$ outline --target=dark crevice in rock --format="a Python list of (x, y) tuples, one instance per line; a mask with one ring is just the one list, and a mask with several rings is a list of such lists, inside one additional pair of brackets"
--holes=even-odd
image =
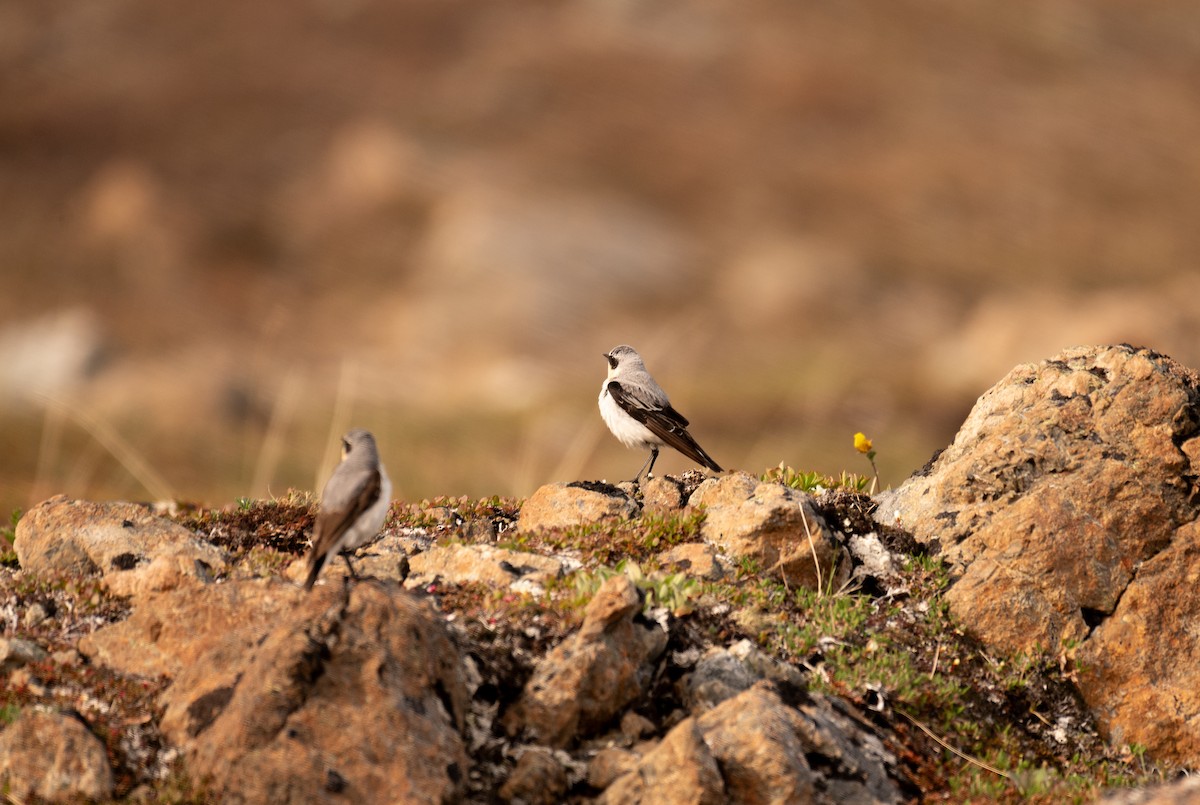
[(196, 699), (188, 706), (187, 711), (189, 722), (187, 729), (189, 736), (194, 738), (209, 727), (220, 715), (231, 700), (237, 685), (241, 678), (240, 673), (233, 685), (220, 687), (206, 693)]
[(567, 488), (580, 488), (587, 491), (596, 492), (612, 497), (627, 497), (624, 491), (615, 485), (600, 481), (577, 481), (566, 484)]
[(1089, 634), (1106, 619), (1111, 615), (1111, 612), (1085, 607), (1080, 607), (1080, 613), (1081, 617), (1088, 628)]
[(130, 570), (137, 566), (141, 559), (137, 554), (126, 552), (113, 557), (110, 563), (111, 567), (116, 570)]
[(934, 452), (922, 467), (913, 473), (912, 477), (927, 477), (931, 475), (933, 466), (937, 460), (944, 452), (945, 448), (940, 448)]

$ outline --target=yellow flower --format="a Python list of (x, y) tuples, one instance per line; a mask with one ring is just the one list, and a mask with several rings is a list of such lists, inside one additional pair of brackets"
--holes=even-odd
[(854, 446), (857, 451), (864, 454), (870, 453), (873, 447), (872, 441), (861, 432), (857, 432), (854, 436)]

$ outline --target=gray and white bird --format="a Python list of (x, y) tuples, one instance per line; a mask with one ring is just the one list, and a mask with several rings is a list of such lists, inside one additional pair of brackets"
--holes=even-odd
[(689, 421), (673, 408), (667, 395), (648, 372), (640, 355), (629, 345), (619, 345), (604, 355), (610, 365), (598, 400), (601, 415), (614, 436), (628, 448), (650, 449), (650, 458), (632, 481), (639, 482), (644, 474), (649, 477), (661, 446), (669, 446), (716, 473), (723, 469), (703, 450), (687, 430)]
[(377, 535), (386, 517), (390, 504), (392, 485), (384, 467), (380, 462), (374, 436), (366, 430), (354, 429), (342, 436), (342, 460), (324, 486), (314, 529), (312, 546), (308, 556), (308, 572), (304, 587), (310, 591), (322, 568), (333, 557), (341, 553), (352, 578), (358, 579), (347, 554), (366, 543)]

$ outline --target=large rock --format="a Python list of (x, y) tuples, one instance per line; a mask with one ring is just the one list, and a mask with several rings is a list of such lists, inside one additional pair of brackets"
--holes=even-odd
[(182, 588), (147, 596), (126, 620), (103, 627), (79, 640), (78, 650), (93, 661), (122, 672), (151, 677), (164, 676), (175, 678), (184, 669), (190, 667), (215, 644), (222, 643), (236, 652), (247, 652), (263, 638), (269, 629), (305, 600), (304, 591), (299, 587), (265, 579), (256, 579), (210, 585), (197, 589)]
[(1043, 363), (1019, 366), (980, 398), (950, 447), (895, 492), (880, 497), (879, 518), (898, 521), (923, 541), (940, 545), (957, 578), (947, 597), (955, 615), (988, 643), (1012, 652), (1078, 646), (1081, 691), (1110, 740), (1147, 745), (1156, 758), (1188, 765), (1200, 763), (1200, 639), (1191, 626), (1200, 614), (1195, 567), (1200, 548), (1195, 480), (1200, 473), (1200, 383), (1194, 372), (1149, 350), (1122, 346), (1073, 348)]
[(530, 584), (544, 585), (561, 576), (564, 567), (560, 560), (527, 552), (514, 551), (487, 545), (467, 545), (454, 544), (433, 547), (410, 558), (410, 574), (405, 581), (405, 587), (419, 587), (438, 581), (457, 584), (470, 583), (482, 583), (501, 590), (521, 581)]
[(348, 801), (436, 803), (455, 801), (469, 766), (461, 735), (469, 698), (459, 656), (442, 623), (428, 606), (392, 583), (364, 582), (347, 587), (330, 585), (293, 599), (294, 607), (272, 620), (263, 639), (248, 649), (240, 639), (221, 641), (184, 670), (164, 695), (163, 733), (186, 752), (189, 771), (208, 780), (213, 793), (225, 801), (276, 802), (326, 802), (335, 794)]
[[(607, 805), (695, 803), (723, 803), (740, 804), (808, 802), (819, 803), (897, 803), (903, 798), (889, 771), (897, 762), (880, 741), (833, 708), (828, 701), (818, 698), (798, 709), (785, 704), (770, 684), (759, 682), (702, 715), (683, 719), (631, 772), (615, 780), (598, 801)], [(819, 769), (810, 764), (810, 758), (820, 763)]]
[(0, 785), (11, 801), (20, 802), (35, 798), (52, 802), (75, 802), (81, 800), (106, 800), (112, 797), (114, 781), (104, 745), (80, 719), (65, 714), (27, 709), (0, 733)]
[(631, 518), (640, 512), (639, 505), (620, 488), (603, 483), (583, 482), (561, 483), (544, 484), (521, 507), (518, 523), (519, 530), (528, 532), (543, 529), (563, 528), (594, 523), (606, 520)]
[(227, 558), (222, 550), (200, 539), (181, 526), (154, 514), (148, 506), (122, 502), (95, 502), (72, 499), (59, 495), (41, 503), (23, 516), (16, 527), (14, 547), (23, 570), (38, 576), (77, 576), (101, 574), (106, 586), (116, 595), (133, 596), (203, 583), (226, 569)]
[(1200, 639), (1194, 626), (1200, 619), (1200, 522), (1192, 522), (1176, 530), (1169, 546), (1140, 565), (1111, 616), (1100, 622), (1076, 653), (1080, 692), (1096, 716), (1100, 727), (1114, 745), (1139, 744), (1148, 748), (1156, 759), (1191, 767), (1200, 763)]
[(634, 622), (641, 607), (637, 590), (626, 576), (615, 576), (604, 583), (588, 605), (581, 629), (565, 640), (538, 663), (518, 702), (506, 716), (506, 725), (510, 731), (525, 730), (542, 743), (558, 747), (566, 746), (577, 737), (584, 737), (605, 726), (628, 704), (645, 693), (653, 677), (653, 662), (665, 648), (667, 636), (660, 628)]
[(706, 516), (701, 528), (702, 537), (733, 559), (747, 558), (758, 562), (764, 571), (789, 584), (815, 589), (820, 587), (837, 589), (848, 577), (851, 568), (848, 556), (814, 506), (810, 495), (777, 483), (762, 482), (753, 476), (743, 472), (724, 475), (705, 482), (690, 496), (689, 505), (705, 507)]

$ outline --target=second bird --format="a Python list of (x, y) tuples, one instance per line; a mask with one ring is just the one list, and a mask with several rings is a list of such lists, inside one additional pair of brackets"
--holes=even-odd
[(365, 544), (377, 535), (385, 520), (390, 504), (392, 485), (384, 467), (380, 462), (373, 434), (365, 430), (355, 428), (343, 436), (342, 461), (324, 486), (314, 529), (312, 547), (308, 556), (308, 573), (304, 586), (307, 591), (311, 589), (325, 563), (338, 554), (342, 555), (352, 578), (358, 578), (349, 559), (348, 553)]
[(687, 430), (689, 421), (673, 408), (667, 395), (648, 372), (640, 355), (630, 346), (620, 345), (604, 355), (610, 366), (599, 397), (599, 408), (605, 423), (620, 442), (631, 448), (649, 449), (651, 453), (647, 462), (633, 480), (638, 483), (644, 474), (648, 478), (662, 445), (669, 446), (709, 469), (719, 473), (722, 469), (698, 444)]

